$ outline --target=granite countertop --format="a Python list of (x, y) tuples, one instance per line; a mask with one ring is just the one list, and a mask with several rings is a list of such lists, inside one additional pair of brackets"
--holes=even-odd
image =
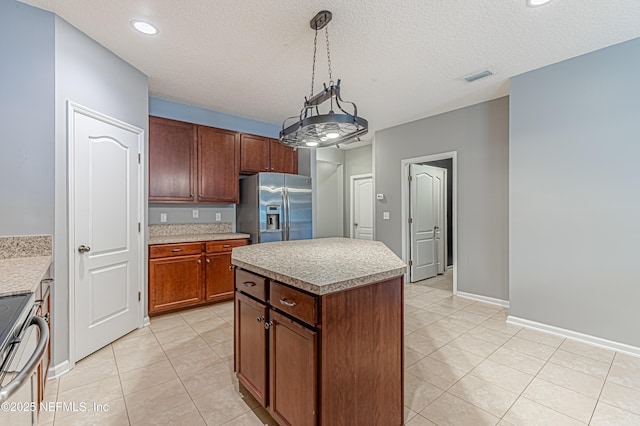
[(52, 256), (39, 256), (35, 257), (25, 257), (0, 260), (0, 296), (6, 296), (30, 292), (34, 292), (42, 279), (47, 277), (47, 272), (52, 260)]
[(166, 235), (148, 236), (148, 245), (159, 244), (179, 243), (186, 242), (193, 242), (222, 240), (235, 239), (249, 239), (251, 235), (242, 233), (215, 233), (193, 234), (171, 235)]
[(315, 294), (322, 295), (350, 288), (385, 280), (403, 275), (406, 270), (406, 264), (381, 242), (350, 239), (346, 238), (326, 238), (320, 239), (265, 243), (234, 248), (232, 254), (232, 263), (242, 268)]
[(6, 296), (31, 292), (35, 291), (43, 278), (48, 278), (47, 272), (52, 262), (52, 235), (36, 235), (34, 236), (20, 236), (0, 237), (0, 296)]

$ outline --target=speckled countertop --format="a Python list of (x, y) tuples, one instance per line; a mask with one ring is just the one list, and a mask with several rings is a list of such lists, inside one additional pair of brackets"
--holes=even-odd
[(320, 239), (266, 243), (233, 248), (232, 263), (242, 268), (315, 294), (321, 295), (389, 279), (403, 275), (406, 270), (406, 264), (381, 242), (339, 238), (326, 238)]
[(218, 223), (188, 224), (170, 224), (150, 225), (148, 229), (148, 245), (188, 242), (195, 242), (216, 240), (239, 239), (246, 239), (251, 238), (249, 234), (231, 232), (233, 224), (224, 222)]
[(159, 244), (179, 243), (186, 242), (194, 242), (218, 240), (239, 239), (249, 239), (251, 235), (240, 233), (211, 233), (207, 234), (188, 234), (180, 235), (158, 236), (149, 236), (148, 241), (148, 245)]
[(22, 236), (0, 237), (0, 296), (5, 296), (35, 291), (41, 280), (46, 277), (52, 261), (52, 238), (49, 234), (41, 236)]

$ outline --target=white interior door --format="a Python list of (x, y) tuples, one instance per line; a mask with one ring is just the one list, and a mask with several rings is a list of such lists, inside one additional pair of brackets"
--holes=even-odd
[(142, 306), (140, 296), (143, 259), (140, 228), (142, 195), (139, 156), (143, 139), (143, 131), (134, 127), (70, 103), (69, 111), (70, 185), (70, 237), (74, 300), (72, 324), (75, 328), (73, 343), (74, 361), (79, 360), (140, 326), (142, 321)]
[(352, 211), (351, 232), (351, 237), (356, 239), (373, 240), (373, 211), (374, 205), (373, 182), (371, 176), (356, 177), (352, 178), (351, 196), (353, 201), (351, 207)]
[[(438, 243), (442, 236), (442, 230), (444, 222), (444, 218), (442, 198), (444, 189), (444, 173), (443, 169), (417, 164), (410, 164), (410, 234), (411, 238), (410, 253), (410, 261), (411, 283), (433, 277), (438, 274), (439, 251), (438, 247), (443, 245)], [(444, 259), (441, 257), (440, 263), (444, 263)]]

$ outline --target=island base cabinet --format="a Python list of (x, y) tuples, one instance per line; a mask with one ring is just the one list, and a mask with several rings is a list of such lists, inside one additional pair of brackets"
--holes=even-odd
[(265, 355), (267, 351), (267, 332), (265, 325), (267, 318), (267, 306), (240, 293), (236, 293), (235, 302), (235, 366), (238, 379), (264, 408), (268, 405), (267, 394), (267, 360)]
[(270, 353), (270, 412), (272, 416), (280, 425), (301, 426), (316, 426), (317, 419), (317, 333), (271, 310), (270, 315), (270, 334), (269, 339)]

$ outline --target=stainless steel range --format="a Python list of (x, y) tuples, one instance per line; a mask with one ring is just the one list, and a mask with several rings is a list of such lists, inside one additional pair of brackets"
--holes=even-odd
[(37, 408), (37, 379), (35, 371), (45, 352), (49, 337), (47, 324), (43, 319), (35, 315), (39, 302), (34, 301), (34, 293), (27, 293), (15, 295), (0, 297), (0, 402), (2, 406), (0, 413), (0, 424), (9, 424), (13, 426), (36, 424)]

